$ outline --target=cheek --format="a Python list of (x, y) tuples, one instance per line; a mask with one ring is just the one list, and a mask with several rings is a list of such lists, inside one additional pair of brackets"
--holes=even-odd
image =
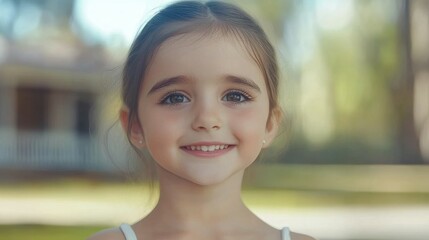
[(153, 108), (149, 111), (142, 111), (142, 112), (140, 117), (146, 142), (148, 148), (160, 146), (164, 146), (166, 144), (176, 140), (179, 135), (180, 130), (183, 129), (182, 118), (177, 116), (174, 111), (170, 111), (163, 109), (155, 109)]
[(268, 112), (265, 107), (251, 108), (250, 107), (241, 110), (234, 114), (234, 117), (231, 118), (230, 126), (236, 137), (242, 140), (253, 141), (262, 141), (265, 133), (265, 128), (268, 116)]

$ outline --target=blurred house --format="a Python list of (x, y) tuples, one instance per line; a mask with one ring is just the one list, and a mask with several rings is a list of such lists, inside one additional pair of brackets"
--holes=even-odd
[[(94, 162), (96, 152), (91, 139), (91, 134), (96, 134), (96, 129), (91, 129), (90, 123), (98, 121), (96, 106), (98, 96), (101, 90), (97, 71), (101, 64), (96, 59), (103, 59), (100, 52), (60, 43), (53, 42), (42, 46), (27, 46), (15, 43), (5, 43), (7, 52), (3, 57), (0, 69), (0, 165), (29, 168), (66, 168), (81, 169)], [(89, 52), (93, 59), (84, 58)]]
[[(102, 71), (109, 58), (102, 47), (89, 46), (72, 30), (69, 23), (72, 13), (73, 1), (38, 1), (38, 5), (30, 5), (24, 1), (7, 1), (9, 9), (10, 18), (5, 17), (1, 18), (0, 53), (0, 168), (7, 169), (54, 170), (84, 170), (109, 168), (101, 160), (97, 139), (98, 130), (94, 128), (100, 120), (100, 111), (97, 106), (103, 87)], [(38, 25), (32, 30), (25, 30), (35, 19), (25, 19), (30, 13), (33, 17), (36, 11), (38, 18)]]

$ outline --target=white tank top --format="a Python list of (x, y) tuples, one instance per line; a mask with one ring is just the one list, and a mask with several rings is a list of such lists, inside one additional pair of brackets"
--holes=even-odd
[[(124, 235), (126, 240), (137, 240), (136, 234), (135, 233), (132, 228), (129, 224), (122, 224), (121, 226), (120, 224), (120, 229)], [(290, 235), (289, 229), (286, 227), (284, 227), (281, 231), (282, 240), (291, 240)]]

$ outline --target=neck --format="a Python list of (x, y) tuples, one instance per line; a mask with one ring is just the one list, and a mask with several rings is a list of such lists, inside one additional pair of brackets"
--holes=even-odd
[(254, 216), (243, 203), (241, 197), (241, 187), (243, 175), (243, 171), (237, 173), (220, 183), (207, 186), (199, 185), (178, 177), (161, 169), (159, 178), (160, 182), (160, 196), (157, 205), (148, 217), (152, 217), (165, 223), (170, 222), (178, 227), (178, 223), (184, 228), (200, 225), (208, 226), (225, 225), (232, 222), (236, 222), (242, 218), (253, 219)]

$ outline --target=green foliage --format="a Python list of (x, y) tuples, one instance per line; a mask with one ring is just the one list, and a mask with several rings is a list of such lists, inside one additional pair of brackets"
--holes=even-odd
[(324, 62), (329, 72), (329, 77), (332, 82), (333, 104), (335, 111), (335, 121), (338, 136), (344, 135), (370, 142), (368, 145), (379, 142), (385, 142), (392, 138), (394, 123), (392, 118), (393, 106), (391, 102), (391, 86), (399, 72), (399, 52), (397, 27), (395, 22), (385, 21), (375, 14), (379, 14), (365, 2), (357, 2), (354, 21), (348, 28), (338, 32), (322, 32), (320, 42)]

